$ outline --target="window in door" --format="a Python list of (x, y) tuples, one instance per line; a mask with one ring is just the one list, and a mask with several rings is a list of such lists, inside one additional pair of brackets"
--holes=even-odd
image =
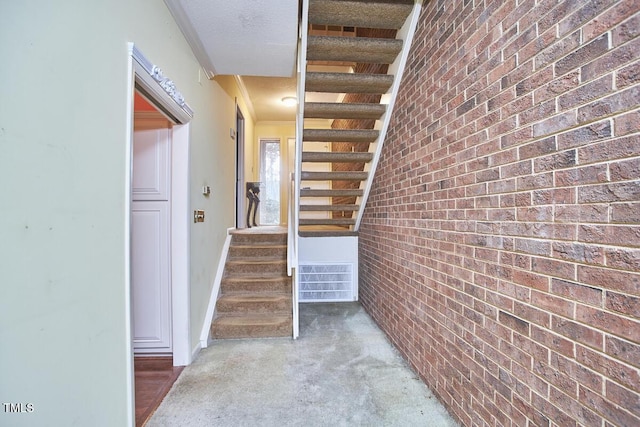
[(280, 139), (260, 139), (261, 174), (260, 179), (261, 184), (260, 193), (260, 225), (280, 225), (280, 184), (281, 164), (280, 153)]

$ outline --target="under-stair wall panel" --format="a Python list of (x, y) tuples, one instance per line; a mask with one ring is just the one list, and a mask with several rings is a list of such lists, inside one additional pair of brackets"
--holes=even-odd
[(299, 239), (299, 268), (298, 272), (299, 288), (299, 302), (340, 301), (356, 301), (358, 297), (358, 238), (354, 236), (341, 236), (339, 237), (307, 237)]

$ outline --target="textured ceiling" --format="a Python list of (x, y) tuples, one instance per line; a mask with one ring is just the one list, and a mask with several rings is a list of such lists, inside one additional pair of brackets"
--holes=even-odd
[(298, 0), (164, 0), (202, 65), (210, 76), (217, 74), (230, 75), (293, 77), (295, 68), (298, 28)]

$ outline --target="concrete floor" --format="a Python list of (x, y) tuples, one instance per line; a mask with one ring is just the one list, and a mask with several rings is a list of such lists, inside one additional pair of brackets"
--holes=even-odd
[(185, 369), (146, 426), (417, 426), (441, 427), (457, 425), (389, 343), (384, 335), (358, 303), (325, 303), (321, 304), (302, 304), (300, 311), (300, 338), (294, 341), (290, 339), (234, 340), (215, 341), (209, 348), (202, 350), (196, 361)]

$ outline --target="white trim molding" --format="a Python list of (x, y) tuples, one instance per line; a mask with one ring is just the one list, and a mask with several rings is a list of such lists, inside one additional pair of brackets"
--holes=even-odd
[[(149, 61), (134, 44), (130, 44), (130, 53), (134, 60), (134, 68), (139, 79), (136, 80), (136, 87), (146, 98), (152, 98), (159, 109), (173, 121), (181, 124), (186, 123), (192, 119), (194, 112), (191, 108), (185, 101), (183, 95), (177, 89), (175, 84), (172, 80), (165, 76), (161, 68)], [(176, 103), (179, 108), (175, 108)]]
[(211, 326), (215, 313), (215, 308), (219, 293), (224, 269), (232, 238), (231, 231), (236, 229), (234, 228), (227, 229), (227, 234), (218, 265), (215, 276), (213, 280), (212, 289), (207, 311), (201, 331), (200, 340), (200, 348), (207, 348), (209, 343)]

